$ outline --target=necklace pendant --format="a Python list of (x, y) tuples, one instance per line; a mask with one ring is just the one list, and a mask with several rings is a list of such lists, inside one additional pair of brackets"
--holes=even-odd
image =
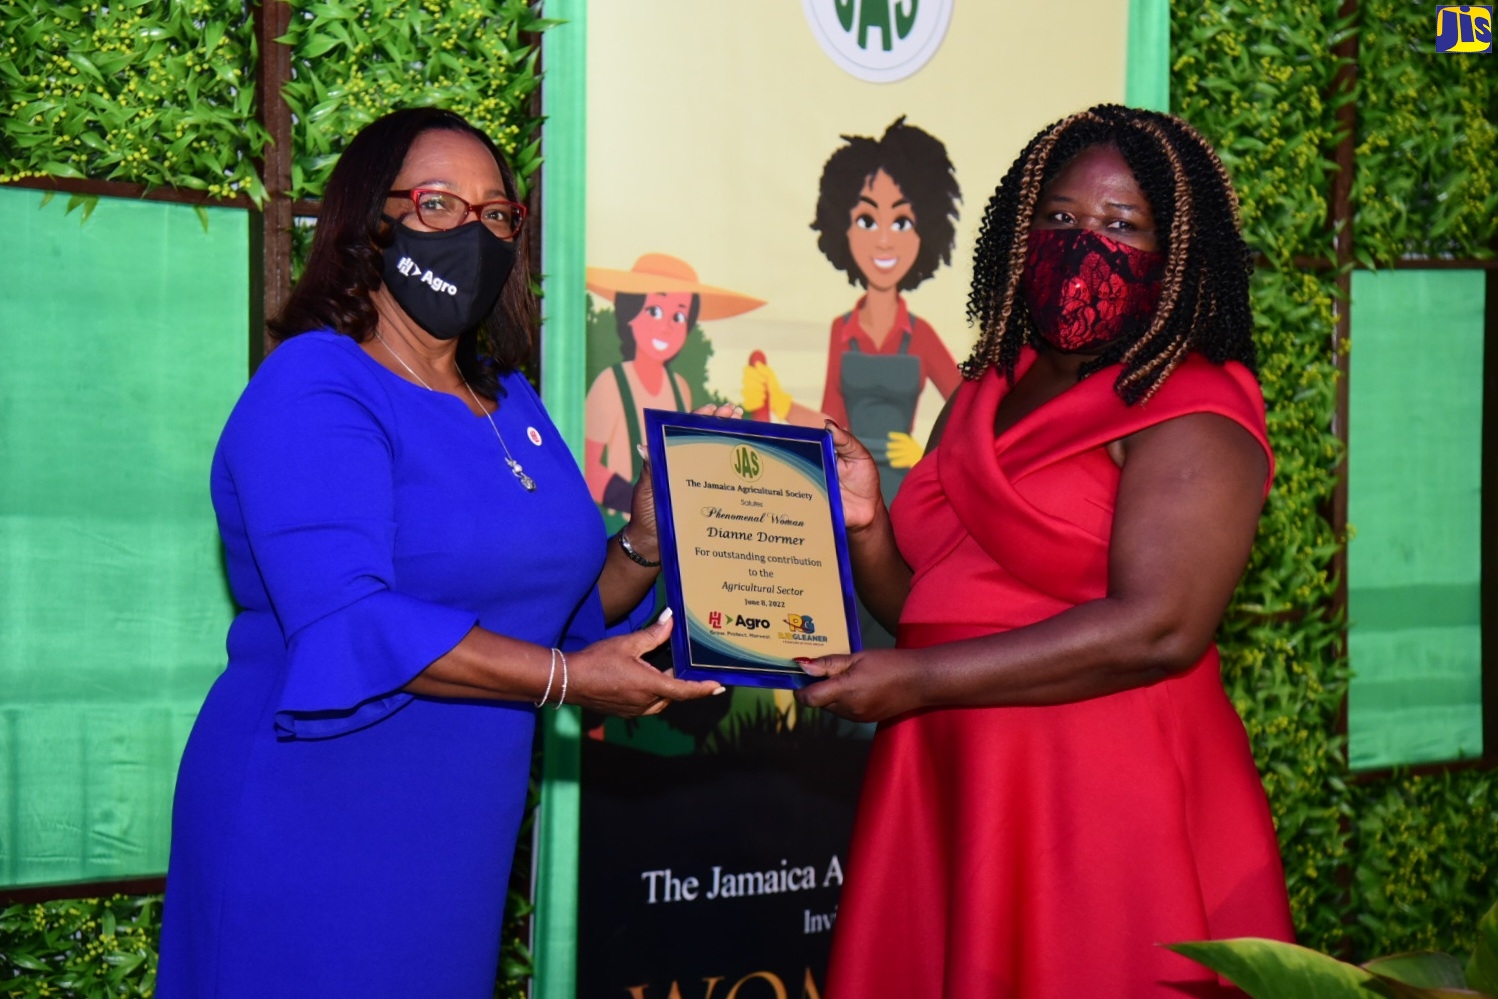
[(524, 489), (533, 493), (536, 489), (536, 483), (530, 476), (523, 471), (523, 467), (511, 457), (506, 457), (506, 462), (517, 479)]
[(482, 405), (473, 390), (459, 370), (458, 374), (463, 384), (474, 404), (485, 416), (504, 452), (504, 461), (522, 487), (528, 492), (536, 492), (535, 480), (525, 473), (520, 463), (513, 458), (493, 417)]

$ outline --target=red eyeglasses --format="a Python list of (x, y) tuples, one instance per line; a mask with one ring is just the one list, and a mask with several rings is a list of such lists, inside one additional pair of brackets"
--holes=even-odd
[(522, 229), (526, 213), (525, 206), (505, 199), (496, 200), (474, 205), (451, 193), (435, 189), (389, 190), (389, 196), (410, 199), (422, 224), (434, 230), (450, 230), (464, 224), (470, 214), (498, 237), (509, 240), (516, 238)]

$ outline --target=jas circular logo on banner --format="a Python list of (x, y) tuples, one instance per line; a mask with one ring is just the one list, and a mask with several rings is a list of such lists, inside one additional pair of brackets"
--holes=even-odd
[(918, 71), (934, 56), (946, 34), (955, 0), (802, 0), (805, 16), (822, 49), (843, 70), (860, 79), (871, 82), (892, 82), (906, 78)]

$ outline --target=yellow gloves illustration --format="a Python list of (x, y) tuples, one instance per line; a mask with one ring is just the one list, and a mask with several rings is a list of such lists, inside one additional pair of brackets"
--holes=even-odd
[(793, 401), (790, 395), (782, 388), (774, 371), (763, 361), (745, 366), (743, 377), (743, 407), (746, 413), (753, 416), (761, 412), (767, 405), (774, 414), (783, 420), (789, 414)]
[(906, 433), (896, 431), (889, 433), (887, 441), (887, 452), (889, 467), (896, 469), (907, 469), (912, 467), (924, 456), (924, 448), (914, 437)]
[[(743, 409), (750, 418), (767, 419), (766, 408), (782, 421), (787, 418), (793, 404), (792, 398), (781, 386), (774, 370), (763, 359), (763, 353), (756, 351), (743, 371), (742, 391)], [(919, 462), (924, 455), (924, 446), (909, 433), (891, 431), (883, 443), (888, 466), (895, 469), (909, 469)], [(879, 449), (877, 444), (871, 444), (876, 456)]]

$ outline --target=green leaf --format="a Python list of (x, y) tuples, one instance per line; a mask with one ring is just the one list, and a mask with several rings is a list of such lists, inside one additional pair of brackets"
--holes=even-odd
[(202, 50), (206, 53), (213, 53), (226, 32), (227, 26), (225, 22), (216, 20), (209, 24), (202, 43)]
[(7, 955), (7, 960), (19, 967), (28, 970), (45, 972), (55, 970), (54, 966), (25, 953), (14, 953)]
[(41, 166), (41, 171), (47, 175), (76, 179), (84, 179), (84, 174), (72, 165), (54, 161), (48, 161)]
[(1467, 983), (1462, 964), (1458, 959), (1444, 953), (1426, 951), (1401, 954), (1378, 958), (1361, 965), (1364, 969), (1379, 976), (1422, 988), (1465, 988)]
[(100, 83), (105, 83), (105, 78), (93, 62), (80, 52), (69, 49), (67, 59), (83, 73)]
[(310, 10), (316, 18), (340, 19), (344, 20), (356, 18), (356, 13), (353, 9), (331, 2), (311, 4)]
[(1466, 982), (1472, 988), (1498, 995), (1498, 902), (1479, 919), (1477, 930), (1477, 943), (1473, 953), (1466, 966)]
[(1282, 942), (1255, 938), (1242, 938), (1233, 940), (1195, 942), (1167, 945), (1170, 949), (1200, 963), (1226, 977), (1255, 999), (1366, 999), (1387, 994), (1375, 977), (1366, 971), (1310, 949)]
[(341, 44), (339, 40), (329, 35), (313, 36), (311, 41), (299, 46), (297, 53), (300, 58), (315, 58), (324, 54)]

